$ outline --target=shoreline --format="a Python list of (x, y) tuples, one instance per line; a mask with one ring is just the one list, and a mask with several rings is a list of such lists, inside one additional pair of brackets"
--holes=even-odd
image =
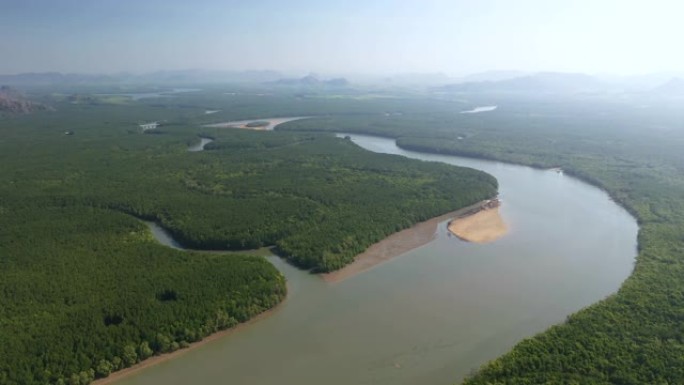
[(494, 156), (490, 156), (479, 154), (468, 154), (463, 152), (446, 150), (442, 151), (433, 148), (423, 147), (412, 145), (400, 145), (398, 141), (399, 137), (389, 136), (384, 136), (370, 131), (366, 132), (353, 133), (351, 134), (370, 136), (394, 140), (396, 146), (403, 150), (425, 154), (453, 156), (520, 166), (542, 171), (550, 171), (554, 169), (558, 169), (562, 170), (562, 175), (566, 175), (577, 180), (587, 184), (607, 194), (611, 200), (615, 202), (635, 219), (636, 223), (640, 225), (642, 220), (640, 219), (636, 210), (628, 205), (623, 198), (619, 197), (599, 180), (587, 176), (580, 171), (572, 168), (562, 168), (562, 166), (546, 166), (533, 163), (517, 162)]
[[(185, 348), (181, 348), (174, 351), (152, 356), (131, 366), (112, 372), (109, 376), (97, 379), (91, 382), (92, 385), (110, 385), (133, 375), (148, 368), (177, 358), (190, 351), (194, 350), (212, 342), (221, 339), (239, 331), (270, 316), (281, 308), (288, 299), (289, 295), (289, 287), (286, 280), (287, 291), (285, 295), (281, 301), (271, 308), (267, 309), (244, 322), (238, 324), (230, 328), (212, 333), (198, 341), (191, 343)], [(148, 228), (155, 240), (159, 244), (186, 252), (213, 253), (229, 254), (234, 253), (261, 256), (265, 257), (271, 255), (281, 258), (272, 252), (271, 247), (264, 247), (256, 249), (238, 251), (222, 250), (210, 250), (188, 249), (169, 241), (176, 242), (158, 223), (135, 217), (148, 226)], [(159, 229), (168, 239), (160, 238), (156, 232), (155, 227)]]
[(482, 211), (472, 211), (479, 208), (488, 201), (486, 200), (418, 223), (411, 227), (392, 234), (370, 246), (363, 252), (357, 255), (352, 263), (338, 270), (328, 273), (318, 274), (324, 281), (330, 284), (335, 284), (371, 269), (387, 261), (425, 245), (435, 239), (438, 224), (451, 219), (458, 220), (469, 217)]
[(244, 322), (240, 323), (234, 327), (213, 333), (198, 341), (191, 343), (188, 347), (179, 349), (175, 351), (159, 355), (155, 355), (135, 364), (135, 365), (113, 372), (109, 376), (94, 380), (90, 385), (110, 385), (133, 375), (148, 368), (177, 358), (189, 352), (219, 339), (226, 337), (243, 329), (270, 316), (281, 308), (287, 299), (287, 293), (283, 300), (273, 307), (264, 311)]

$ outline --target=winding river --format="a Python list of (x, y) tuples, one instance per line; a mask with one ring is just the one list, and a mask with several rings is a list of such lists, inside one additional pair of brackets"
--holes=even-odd
[(119, 381), (118, 385), (243, 384), (331, 384), (419, 384), (444, 385), (458, 382), (485, 362), (506, 352), (517, 342), (563, 320), (570, 314), (615, 292), (632, 270), (636, 249), (637, 224), (629, 214), (609, 199), (603, 191), (560, 173), (500, 163), (449, 156), (424, 154), (399, 149), (393, 140), (359, 135), (349, 135), (354, 142), (371, 151), (396, 154), (428, 161), (438, 161), (480, 169), (495, 176), (500, 182), (501, 213), (511, 230), (506, 236), (490, 244), (469, 244), (449, 235), (443, 222), (434, 241), (363, 273), (336, 284), (329, 284), (317, 277), (295, 269), (276, 257), (268, 258), (289, 280), (289, 295), (285, 302), (270, 315), (227, 336), (189, 351), (177, 358), (143, 370)]

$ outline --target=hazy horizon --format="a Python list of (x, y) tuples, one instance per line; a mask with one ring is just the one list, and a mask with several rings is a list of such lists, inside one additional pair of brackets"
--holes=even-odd
[(0, 74), (36, 72), (91, 73), (146, 73), (161, 70), (274, 70), (286, 73), (363, 74), (442, 73), (453, 77), (488, 71), (512, 70), (532, 72), (543, 71), (625, 75), (684, 71), (684, 53), (676, 49), (679, 36), (684, 35), (684, 26), (677, 22), (683, 6), (672, 0), (619, 2), (614, 0), (595, 2), (585, 0), (554, 2), (523, 0), (514, 3), (500, 0), (469, 2), (458, 0), (405, 1), (399, 2), (384, 0), (334, 2), (261, 0), (248, 3), (212, 0), (192, 3), (177, 0), (136, 2), (128, 0), (91, 2), (72, 0), (56, 2), (45, 0), (5, 0), (0, 18), (0, 50), (4, 59), (0, 62)]

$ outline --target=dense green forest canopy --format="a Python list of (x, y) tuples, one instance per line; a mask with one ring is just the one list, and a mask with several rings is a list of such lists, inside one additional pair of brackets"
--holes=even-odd
[[(183, 252), (158, 245), (139, 218), (157, 221), (184, 245), (196, 249), (244, 250), (274, 245), (281, 255), (298, 266), (316, 271), (331, 271), (347, 264), (370, 244), (417, 222), (494, 196), (498, 187), (495, 178), (478, 171), (370, 153), (345, 140), (326, 133), (259, 132), (201, 127), (201, 123), (280, 116), (338, 113), (345, 111), (370, 113), (379, 106), (358, 100), (331, 101), (324, 97), (233, 95), (222, 89), (134, 101), (130, 96), (102, 95), (106, 90), (55, 91), (35, 90), (32, 97), (56, 110), (0, 118), (0, 274), (0, 384), (85, 383), (154, 355), (178, 349), (213, 332), (232, 326), (278, 304), (285, 295), (285, 280), (265, 258), (239, 254)], [(200, 136), (216, 139), (202, 152), (187, 152), (188, 145), (198, 142)], [(158, 120), (160, 128), (143, 133), (138, 124)], [(205, 110), (222, 110), (209, 116)]]

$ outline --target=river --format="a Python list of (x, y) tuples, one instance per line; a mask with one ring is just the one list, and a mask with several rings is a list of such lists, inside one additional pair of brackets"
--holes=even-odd
[(439, 225), (435, 241), (337, 284), (328, 284), (318, 277), (293, 268), (275, 256), (268, 259), (288, 278), (289, 295), (284, 303), (270, 315), (224, 338), (210, 342), (177, 358), (143, 370), (119, 381), (118, 385), (229, 384), (298, 384), (302, 385), (397, 384), (453, 385), (484, 363), (506, 352), (517, 342), (563, 320), (570, 314), (615, 292), (632, 270), (636, 251), (637, 224), (629, 214), (610, 200), (606, 193), (576, 179), (554, 172), (494, 162), (400, 150), (393, 140), (359, 135), (349, 135), (354, 142), (371, 151), (396, 154), (429, 161), (438, 161), (480, 169), (495, 176), (500, 182), (501, 213), (511, 230), (508, 235), (491, 244), (470, 244), (448, 235), (445, 222)]

